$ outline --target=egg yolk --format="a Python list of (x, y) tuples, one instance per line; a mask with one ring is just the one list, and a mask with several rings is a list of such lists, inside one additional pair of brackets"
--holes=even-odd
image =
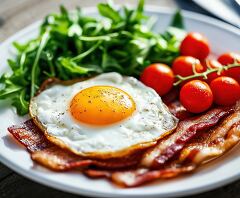
[(80, 91), (80, 92), (75, 95), (70, 104), (70, 111), (73, 117), (80, 122), (93, 125), (106, 125), (115, 123), (127, 118), (132, 115), (136, 108), (135, 103), (131, 96), (122, 90), (111, 86), (93, 86)]

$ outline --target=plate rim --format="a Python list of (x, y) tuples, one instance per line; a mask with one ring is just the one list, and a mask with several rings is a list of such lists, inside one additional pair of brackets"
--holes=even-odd
[[(213, 9), (212, 8), (210, 5), (209, 7), (207, 6), (205, 1), (194, 0), (192, 1), (206, 11), (218, 18), (236, 27), (240, 28), (240, 26), (237, 22), (236, 18), (234, 17), (234, 21), (233, 22), (229, 19), (231, 18), (226, 18), (224, 17)], [(232, 6), (232, 7), (225, 3), (223, 3), (225, 6), (229, 8), (229, 10), (232, 10), (235, 15), (234, 16), (237, 16), (237, 12), (236, 14), (234, 7), (233, 9), (234, 6)]]
[[(72, 186), (69, 186), (65, 184), (60, 184), (57, 182), (50, 180), (44, 176), (38, 171), (33, 171), (29, 173), (30, 171), (18, 166), (17, 164), (12, 161), (7, 159), (0, 152), (0, 161), (5, 165), (22, 176), (27, 178), (33, 181), (49, 187), (63, 191), (80, 195), (94, 196), (103, 197), (118, 197), (122, 196), (135, 197), (146, 197), (144, 196), (153, 197), (177, 197), (187, 195), (192, 195), (197, 193), (204, 192), (220, 187), (240, 178), (240, 172), (229, 177), (216, 183), (211, 183), (211, 185), (204, 185), (189, 189), (187, 189), (170, 194), (165, 194), (163, 193), (159, 194), (155, 192), (151, 194), (144, 194), (134, 193), (128, 194), (127, 192), (123, 193), (117, 194), (113, 192), (111, 193), (97, 192), (93, 190), (88, 190), (80, 188), (76, 188)], [(181, 10), (184, 16), (184, 17), (212, 25), (218, 28), (226, 30), (226, 29), (236, 35), (240, 36), (240, 29), (231, 25), (214, 18), (201, 14), (185, 10)], [(24, 35), (29, 32), (34, 31), (38, 28), (42, 21), (42, 19), (31, 24), (19, 31), (9, 37), (0, 44), (0, 49), (11, 44), (11, 43), (22, 35)], [(168, 8), (159, 6), (147, 5), (145, 7), (145, 11), (167, 14), (172, 14), (177, 9)], [(83, 13), (96, 13), (96, 7), (83, 7)], [(133, 189), (137, 189), (142, 187), (138, 187)]]

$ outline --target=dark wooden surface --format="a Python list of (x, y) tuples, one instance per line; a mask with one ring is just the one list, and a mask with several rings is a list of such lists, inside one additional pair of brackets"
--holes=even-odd
[[(58, 10), (58, 6), (62, 4), (66, 5), (70, 9), (76, 6), (94, 6), (101, 0), (0, 0), (0, 42), (16, 32), (35, 21), (44, 17), (47, 13)], [(56, 198), (75, 198), (80, 196), (74, 195), (56, 190), (39, 184), (25, 178), (19, 175), (0, 163), (0, 198), (49, 198), (47, 197)], [(240, 180), (223, 187), (212, 191), (197, 195), (191, 196), (191, 198), (215, 198), (213, 197), (222, 198), (240, 198)], [(146, 0), (147, 4), (159, 5), (173, 8), (177, 7), (198, 12), (212, 16), (200, 8), (190, 1), (184, 0)], [(116, 3), (122, 4), (126, 3), (135, 4), (138, 0), (116, 0)]]

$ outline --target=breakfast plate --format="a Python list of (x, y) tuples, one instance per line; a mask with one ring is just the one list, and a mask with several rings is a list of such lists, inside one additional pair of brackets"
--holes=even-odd
[[(26, 150), (22, 147), (11, 137), (7, 131), (8, 127), (26, 120), (27, 117), (19, 117), (10, 106), (8, 102), (2, 102), (0, 108), (0, 118), (2, 122), (0, 126), (1, 131), (0, 136), (0, 161), (4, 164), (18, 173), (32, 180), (40, 183), (44, 185), (75, 194), (86, 195), (96, 197), (172, 197), (188, 195), (206, 191), (223, 185), (240, 178), (240, 172), (238, 166), (240, 162), (240, 151), (238, 146), (218, 159), (199, 168), (194, 174), (190, 174), (169, 180), (156, 181), (140, 187), (125, 189), (115, 186), (109, 182), (101, 179), (97, 180), (92, 180), (84, 176), (79, 172), (75, 171), (63, 172), (54, 172), (34, 164)], [(187, 31), (199, 31), (209, 38), (210, 44), (214, 53), (219, 54), (229, 51), (239, 51), (239, 44), (240, 30), (217, 20), (199, 14), (183, 11)], [(14, 35), (0, 45), (0, 51), (1, 73), (8, 71), (7, 63), (7, 59), (14, 56), (14, 51), (10, 45), (14, 41), (24, 42), (37, 35), (39, 26), (41, 22), (37, 22)], [(165, 29), (169, 23), (172, 15), (174, 11), (165, 8), (146, 6), (146, 13), (150, 15), (155, 15), (158, 19), (154, 29), (157, 31)], [(84, 11), (89, 15), (96, 15), (96, 8), (88, 8)]]

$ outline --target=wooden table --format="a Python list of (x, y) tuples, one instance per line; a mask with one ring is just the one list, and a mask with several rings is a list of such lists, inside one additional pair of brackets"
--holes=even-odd
[[(74, 8), (76, 5), (81, 6), (93, 6), (97, 4), (101, 0), (30, 0), (0, 0), (0, 42), (4, 40), (19, 30), (23, 28), (37, 20), (41, 19), (48, 13), (53, 11), (57, 11), (60, 4), (64, 4), (68, 9)], [(0, 198), (41, 198), (45, 197), (58, 198), (76, 198), (77, 196), (59, 191), (39, 184), (29, 180), (15, 173), (0, 163)], [(221, 188), (205, 193), (197, 195), (191, 197), (198, 198), (214, 198), (212, 197), (224, 198), (228, 197), (235, 198), (240, 198), (240, 181), (236, 181), (236, 182)], [(174, 8), (178, 6), (182, 8), (210, 15), (210, 14), (201, 9), (191, 2), (189, 1), (177, 0), (179, 1), (167, 0), (146, 0), (147, 4), (160, 5)], [(129, 3), (136, 4), (137, 0), (115, 0), (116, 3), (120, 4)]]

